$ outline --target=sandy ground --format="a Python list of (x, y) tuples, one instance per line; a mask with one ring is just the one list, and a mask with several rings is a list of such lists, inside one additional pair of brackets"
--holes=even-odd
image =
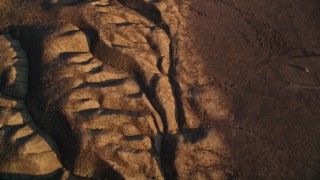
[(0, 1), (0, 48), (3, 52), (0, 56), (1, 85), (0, 90), (0, 178), (29, 178), (64, 179), (68, 178), (161, 179), (320, 179), (320, 111), (320, 3), (316, 0), (303, 1), (289, 0), (280, 1), (200, 0), (185, 1), (163, 0), (158, 1), (144, 0), (102, 0), (94, 1), (64, 0), (22, 0), (12, 1)]
[(275, 0), (271, 1), (206, 0), (200, 1), (193, 0), (190, 8), (192, 12), (190, 28), (195, 36), (194, 46), (202, 57), (206, 68), (206, 73), (214, 84), (222, 90), (233, 104), (231, 108), (234, 113), (233, 123), (224, 123), (221, 128), (225, 130), (230, 140), (229, 146), (232, 151), (233, 159), (237, 168), (238, 176), (242, 179), (318, 179), (320, 175), (320, 123), (319, 119), (320, 115), (319, 109), (320, 105), (320, 68), (320, 3), (316, 1), (299, 1), (291, 0), (279, 1)]

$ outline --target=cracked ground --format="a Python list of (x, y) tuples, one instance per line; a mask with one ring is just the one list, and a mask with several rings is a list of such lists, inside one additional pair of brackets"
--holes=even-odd
[(315, 0), (306, 1), (286, 0), (259, 1), (217, 0), (64, 0), (2, 0), (0, 7), (0, 178), (7, 179), (318, 179), (320, 175), (320, 78), (320, 3)]

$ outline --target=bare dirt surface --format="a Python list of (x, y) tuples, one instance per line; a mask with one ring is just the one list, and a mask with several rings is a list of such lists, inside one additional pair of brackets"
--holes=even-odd
[(195, 35), (194, 46), (202, 57), (207, 74), (215, 86), (221, 88), (233, 103), (234, 122), (221, 127), (231, 134), (228, 137), (238, 177), (242, 179), (318, 179), (320, 175), (320, 110), (320, 80), (320, 2), (315, 0), (305, 1), (288, 0), (282, 1), (275, 0), (269, 1), (252, 0), (248, 1), (232, 0), (205, 0), (201, 1), (193, 0), (190, 8), (192, 12), (190, 18), (193, 23), (189, 26)]
[[(187, 20), (182, 17), (189, 13), (187, 2), (173, 1), (115, 0), (100, 0), (96, 1), (16, 1), (10, 5), (12, 10), (5, 14), (10, 26), (3, 22), (2, 32), (4, 39), (1, 45), (4, 53), (2, 69), (1, 92), (5, 95), (2, 110), (1, 138), (2, 148), (0, 154), (3, 160), (0, 165), (2, 176), (6, 178), (54, 178), (171, 179), (201, 178), (214, 179), (225, 179), (233, 175), (231, 155), (223, 135), (204, 121), (207, 112), (218, 120), (229, 119), (231, 115), (221, 97), (207, 84), (203, 74), (200, 60), (191, 45), (191, 40), (186, 32)], [(23, 110), (31, 116), (27, 122), (16, 102), (7, 102), (14, 94), (6, 89), (12, 86), (24, 93), (18, 96), (25, 105)], [(31, 130), (17, 135), (16, 128), (32, 125)], [(18, 67), (21, 51), (27, 63), (23, 68)], [(40, 132), (44, 134), (34, 142), (33, 136)], [(40, 149), (46, 142), (50, 148)], [(16, 124), (16, 114), (22, 119)]]
[(280, 1), (251, 1), (205, 0), (201, 1), (159, 0), (6, 0), (0, 2), (0, 71), (1, 75), (0, 102), (0, 178), (9, 179), (209, 179), (318, 179), (320, 175), (320, 114), (318, 110), (320, 106), (320, 3), (316, 1), (301, 2), (292, 0)]

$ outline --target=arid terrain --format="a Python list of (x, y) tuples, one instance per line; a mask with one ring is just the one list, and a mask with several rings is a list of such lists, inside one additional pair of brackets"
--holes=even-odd
[(241, 179), (320, 179), (320, 2), (316, 0), (299, 1), (289, 0), (125, 0), (0, 0), (0, 179)]

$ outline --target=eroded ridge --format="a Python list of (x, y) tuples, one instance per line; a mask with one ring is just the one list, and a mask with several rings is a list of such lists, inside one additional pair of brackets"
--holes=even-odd
[[(189, 85), (197, 81), (188, 75), (188, 64), (184, 54), (186, 46), (181, 45), (180, 41), (184, 40), (181, 34), (181, 15), (177, 5), (172, 1), (147, 1), (101, 0), (82, 2), (77, 8), (79, 22), (70, 21), (75, 25), (56, 25), (47, 29), (43, 27), (43, 32), (39, 33), (21, 31), (25, 39), (23, 45), (34, 44), (29, 53), (34, 57), (31, 67), (32, 74), (31, 79), (32, 83), (28, 106), (40, 127), (54, 138), (59, 147), (64, 167), (70, 170), (73, 174), (84, 177), (92, 177), (135, 178), (146, 179), (153, 178), (184, 179), (189, 177), (226, 179), (231, 166), (229, 152), (224, 142), (221, 134), (212, 129), (205, 129), (200, 127), (201, 122), (185, 107), (193, 97)], [(61, 14), (68, 15), (68, 8), (64, 8)], [(34, 36), (32, 40), (28, 39), (29, 36)], [(209, 157), (209, 161), (204, 160)]]
[(18, 40), (13, 39), (10, 34), (0, 34), (0, 60), (1, 87), (0, 90), (0, 133), (0, 174), (26, 174), (41, 175), (50, 173), (62, 167), (56, 153), (56, 147), (52, 139), (42, 132), (35, 124), (26, 107), (25, 99), (28, 89), (28, 60), (25, 51), (21, 48)]
[[(136, 81), (134, 76), (106, 64), (92, 55), (89, 50), (88, 40), (85, 34), (76, 27), (71, 25), (67, 25), (57, 29), (44, 39), (45, 45), (43, 57), (40, 63), (41, 68), (48, 67), (37, 78), (41, 79), (38, 87), (33, 90), (30, 98), (39, 100), (46, 108), (44, 111), (39, 111), (36, 105), (31, 103), (38, 123), (58, 141), (63, 159), (67, 168), (77, 175), (85, 177), (91, 177), (98, 174), (104, 177), (102, 173), (116, 171), (124, 177), (161, 178), (162, 174), (158, 155), (160, 150), (161, 136), (163, 126), (159, 116)], [(49, 118), (39, 118), (49, 114), (54, 114)], [(77, 152), (76, 157), (72, 156), (73, 152)], [(53, 125), (48, 128), (48, 124)]]
[[(164, 125), (164, 131), (169, 132), (174, 132), (178, 129), (174, 94), (169, 80), (170, 70), (170, 39), (164, 30), (159, 27), (154, 23), (135, 11), (123, 5), (116, 1), (97, 1), (92, 3), (88, 3), (84, 9), (83, 19), (98, 35), (100, 43), (97, 46), (94, 51), (100, 59), (106, 63), (116, 67), (119, 69), (123, 69), (134, 74), (138, 77), (140, 86), (153, 106), (160, 116)], [(116, 51), (129, 58), (122, 59), (119, 63), (120, 58), (111, 57), (107, 50), (111, 48)], [(91, 14), (89, 17), (87, 14)]]

